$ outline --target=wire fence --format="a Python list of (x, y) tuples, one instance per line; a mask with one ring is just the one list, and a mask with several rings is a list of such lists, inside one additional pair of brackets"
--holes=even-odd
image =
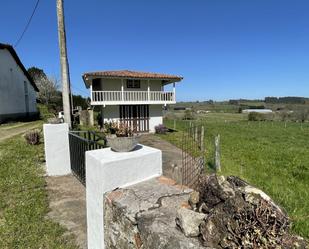
[(197, 189), (201, 175), (204, 174), (205, 166), (205, 155), (204, 132), (204, 126), (199, 125), (197, 126), (191, 126), (185, 129), (182, 136), (182, 184), (194, 189)]

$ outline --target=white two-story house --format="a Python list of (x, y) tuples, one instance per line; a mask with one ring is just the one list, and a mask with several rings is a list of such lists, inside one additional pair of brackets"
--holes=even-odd
[[(101, 106), (102, 122), (117, 121), (123, 122), (129, 125), (138, 132), (154, 132), (157, 125), (162, 124), (163, 110), (163, 106), (176, 103), (175, 83), (180, 82), (183, 78), (179, 76), (164, 74), (122, 70), (118, 71), (110, 71), (88, 72), (83, 75), (83, 79), (86, 87), (90, 89), (91, 103), (92, 106)], [(164, 91), (164, 87), (168, 84), (173, 84), (173, 91)]]

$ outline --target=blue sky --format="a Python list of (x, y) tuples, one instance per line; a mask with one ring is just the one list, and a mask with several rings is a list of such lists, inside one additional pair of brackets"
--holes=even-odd
[[(179, 74), (185, 78), (177, 87), (177, 101), (204, 100), (210, 99), (219, 100), (238, 98), (263, 98), (267, 96), (309, 96), (309, 0), (161, 0), (90, 0), (86, 1), (76, 0), (64, 0), (68, 49), (71, 78), (74, 93), (87, 95), (81, 76), (85, 71), (128, 69), (135, 70)], [(60, 73), (56, 11), (56, 0), (41, 0), (36, 13), (28, 30), (16, 49), (26, 67), (35, 66), (42, 68), (47, 74), (59, 77)], [(0, 42), (14, 44), (22, 31), (34, 7), (36, 0), (11, 0), (1, 2), (0, 28)]]

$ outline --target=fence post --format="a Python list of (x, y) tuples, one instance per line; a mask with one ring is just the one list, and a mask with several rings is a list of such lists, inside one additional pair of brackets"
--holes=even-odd
[(204, 126), (201, 126), (201, 133), (200, 137), (201, 135), (200, 145), (202, 153), (204, 154), (205, 150), (205, 146), (203, 145), (205, 145), (204, 140)]
[(215, 138), (215, 166), (216, 170), (220, 172), (221, 170), (220, 154), (220, 134), (218, 134)]

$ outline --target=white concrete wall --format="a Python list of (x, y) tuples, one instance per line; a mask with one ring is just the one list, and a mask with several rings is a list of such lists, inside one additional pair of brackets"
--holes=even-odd
[(149, 129), (151, 133), (155, 132), (155, 126), (160, 125), (158, 124), (163, 124), (163, 114), (162, 105), (150, 105), (149, 108), (149, 114), (150, 118), (149, 123)]
[(0, 49), (0, 115), (26, 113), (25, 82), (28, 89), (28, 93), (29, 113), (33, 113), (37, 112), (36, 103), (36, 93), (33, 87), (26, 77), (23, 72), (17, 64), (12, 56), (8, 50), (4, 49)]
[(104, 122), (117, 121), (120, 119), (119, 106), (117, 105), (109, 105), (111, 106), (107, 106), (103, 107), (103, 110)]
[(150, 147), (142, 146), (137, 150), (130, 152), (118, 153), (120, 152), (114, 152), (109, 148), (97, 150), (89, 151), (86, 152), (86, 180), (87, 230), (87, 235), (88, 249), (104, 249), (104, 221), (103, 216), (104, 212), (103, 207), (103, 194), (117, 188), (131, 185), (162, 175), (162, 151)]
[(44, 124), (43, 126), (44, 138), (45, 154), (47, 175), (52, 176), (57, 176), (66, 175), (71, 173), (70, 157), (69, 144), (69, 139), (68, 135), (69, 129), (68, 124), (65, 123), (61, 124)]

